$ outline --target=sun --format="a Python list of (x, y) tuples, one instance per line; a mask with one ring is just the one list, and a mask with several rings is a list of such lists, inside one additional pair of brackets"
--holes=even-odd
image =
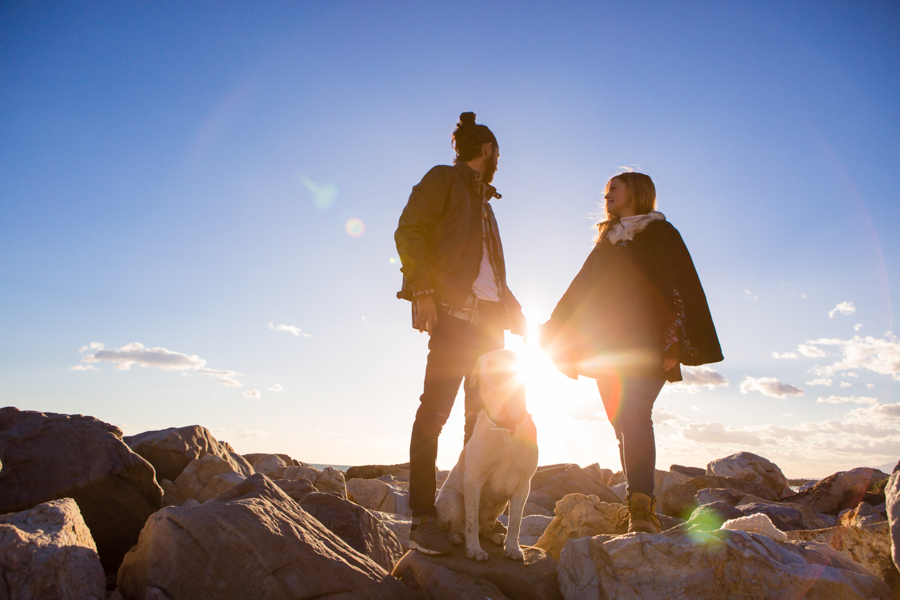
[(518, 355), (519, 369), (519, 376), (526, 385), (528, 409), (535, 416), (557, 416), (574, 415), (585, 410), (587, 405), (592, 405), (600, 402), (597, 390), (591, 379), (582, 378), (575, 382), (558, 371), (549, 357), (538, 345), (538, 326), (532, 323), (529, 327), (527, 339), (513, 335), (506, 335), (506, 348), (513, 351)]

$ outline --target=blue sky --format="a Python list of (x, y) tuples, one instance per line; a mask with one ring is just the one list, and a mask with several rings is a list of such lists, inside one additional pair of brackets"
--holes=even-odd
[[(657, 184), (659, 208), (684, 236), (703, 281), (726, 359), (660, 396), (655, 411), (660, 468), (675, 462), (698, 466), (743, 449), (778, 462), (789, 476), (821, 476), (855, 466), (894, 463), (900, 453), (900, 346), (895, 331), (900, 216), (892, 174), (900, 162), (900, 8), (895, 2), (555, 3), (274, 2), (255, 7), (240, 3), (4, 3), (0, 15), (0, 402), (26, 410), (91, 414), (128, 432), (199, 423), (243, 452), (278, 451), (315, 464), (404, 463), (423, 374), (427, 339), (410, 328), (409, 305), (393, 298), (401, 282), (392, 232), (411, 188), (431, 166), (452, 161), (449, 136), (461, 111), (472, 110), (497, 136), (501, 149), (497, 211), (512, 287), (533, 322), (543, 322), (591, 249), (592, 225), (606, 180), (625, 166), (651, 174)], [(537, 349), (510, 338), (530, 366), (529, 403), (537, 421), (542, 462), (617, 463), (614, 438), (590, 381), (572, 382), (555, 373)], [(459, 405), (442, 434), (439, 466), (450, 468), (463, 444)]]

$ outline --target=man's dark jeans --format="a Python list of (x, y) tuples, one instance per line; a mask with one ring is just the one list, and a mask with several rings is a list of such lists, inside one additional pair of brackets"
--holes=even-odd
[(479, 317), (476, 325), (442, 312), (435, 329), (430, 338), (424, 386), (412, 431), (410, 449), (410, 507), (414, 517), (436, 516), (434, 503), (436, 490), (435, 469), (439, 436), (448, 418), (462, 381), (466, 379), (465, 398), (465, 443), (473, 432), (477, 416), (483, 406), (477, 391), (468, 387), (469, 377), (478, 358), (484, 353), (504, 348), (504, 329), (506, 310), (502, 303), (479, 303)]
[(637, 492), (653, 496), (656, 455), (654, 430), (651, 416), (653, 405), (665, 382), (662, 378), (627, 376), (621, 377), (611, 374), (596, 381), (608, 417), (618, 439), (620, 458), (627, 483), (627, 496)]

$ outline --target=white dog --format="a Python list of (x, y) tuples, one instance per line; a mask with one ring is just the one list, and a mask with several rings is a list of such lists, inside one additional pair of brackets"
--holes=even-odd
[(516, 354), (507, 350), (496, 350), (480, 356), (469, 385), (478, 385), (485, 408), (479, 413), (473, 434), (441, 489), (436, 502), (438, 525), (449, 532), (450, 543), (459, 544), (465, 539), (467, 558), (488, 561), (488, 555), (480, 546), (479, 533), (498, 545), (504, 542), (503, 526), (496, 520), (509, 503), (509, 528), (505, 540), (505, 555), (511, 559), (524, 560), (518, 541), (524, 506), (530, 491), (530, 481), (538, 466), (538, 451), (535, 425), (525, 406), (525, 389), (516, 376)]

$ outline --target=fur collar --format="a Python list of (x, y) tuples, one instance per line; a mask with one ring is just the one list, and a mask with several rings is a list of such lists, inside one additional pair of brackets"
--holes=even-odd
[(609, 241), (612, 245), (616, 245), (633, 240), (634, 236), (642, 231), (651, 223), (655, 221), (666, 221), (665, 216), (661, 213), (657, 211), (653, 211), (643, 215), (637, 215), (633, 217), (626, 217), (617, 221), (610, 226), (608, 221), (605, 225), (603, 237)]

